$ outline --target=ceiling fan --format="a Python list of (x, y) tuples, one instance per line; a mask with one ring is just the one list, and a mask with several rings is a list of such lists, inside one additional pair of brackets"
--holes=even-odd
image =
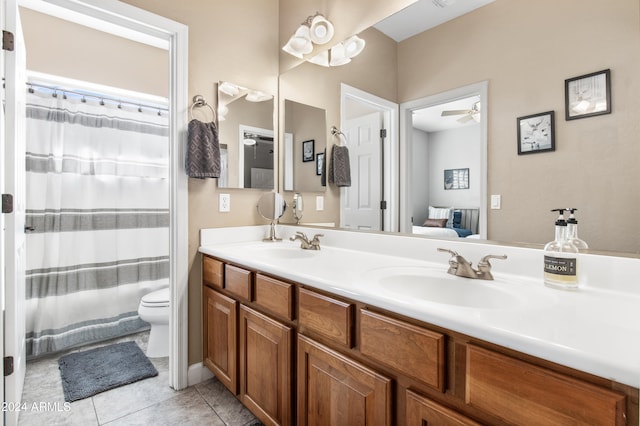
[(480, 122), (480, 101), (478, 101), (473, 103), (471, 109), (461, 110), (448, 110), (442, 111), (441, 116), (464, 115), (460, 118), (457, 121), (461, 123), (465, 123), (471, 120), (475, 120), (476, 122)]

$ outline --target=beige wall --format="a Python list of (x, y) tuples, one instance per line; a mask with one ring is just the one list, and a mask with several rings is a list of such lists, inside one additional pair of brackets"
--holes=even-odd
[(88, 28), (27, 9), (21, 7), (20, 12), (27, 53), (27, 70), (35, 71), (70, 78), (166, 97), (168, 96), (169, 80), (169, 68), (167, 51)]
[[(640, 205), (640, 166), (640, 101), (640, 2), (636, 0), (617, 0), (609, 3), (596, 0), (566, 1), (538, 0), (533, 8), (528, 0), (499, 0), (470, 14), (400, 43), (398, 50), (398, 90), (400, 103), (483, 80), (489, 80), (488, 194), (502, 194), (502, 210), (489, 210), (488, 237), (495, 240), (544, 243), (553, 238), (554, 215), (548, 210), (559, 207), (579, 207), (580, 237), (599, 249), (640, 253), (640, 221), (636, 218)], [(612, 114), (570, 121), (564, 119), (564, 79), (611, 68), (612, 84)], [(554, 110), (556, 118), (556, 152), (518, 156), (516, 144), (516, 117)]]

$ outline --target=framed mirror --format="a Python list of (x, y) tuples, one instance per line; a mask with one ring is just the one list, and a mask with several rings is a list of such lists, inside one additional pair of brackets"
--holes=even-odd
[(274, 143), (274, 99), (273, 95), (225, 81), (221, 81), (218, 85), (218, 108), (219, 134), (221, 154), (221, 176), (218, 180), (218, 188), (248, 188), (266, 190), (271, 190), (275, 189), (274, 176), (275, 154)]
[(284, 191), (324, 192), (326, 188), (326, 170), (325, 160), (326, 156), (327, 136), (326, 111), (323, 109), (290, 100), (285, 100), (285, 111), (283, 151), (284, 158), (283, 165)]

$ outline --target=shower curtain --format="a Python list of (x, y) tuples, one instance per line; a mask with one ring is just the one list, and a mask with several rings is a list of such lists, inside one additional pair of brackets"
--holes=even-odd
[(167, 114), (125, 105), (101, 104), (100, 100), (64, 95), (62, 91), (45, 93), (37, 90), (27, 95), (26, 183), (27, 187), (26, 215), (27, 269), (26, 286), (27, 332), (26, 339), (27, 355), (31, 358), (86, 343), (123, 335), (149, 327), (137, 314), (139, 300), (145, 293), (169, 286), (169, 198), (168, 161), (169, 147)]

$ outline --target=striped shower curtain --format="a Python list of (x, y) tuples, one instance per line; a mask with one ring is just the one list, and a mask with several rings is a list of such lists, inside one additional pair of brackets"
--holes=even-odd
[(144, 294), (169, 285), (169, 200), (168, 161), (169, 147), (167, 114), (102, 104), (98, 101), (86, 100), (37, 91), (27, 95), (27, 133), (26, 152), (27, 198), (26, 213), (27, 270), (26, 287), (27, 355), (31, 358), (82, 344), (119, 336), (149, 327), (137, 315), (138, 302)]

